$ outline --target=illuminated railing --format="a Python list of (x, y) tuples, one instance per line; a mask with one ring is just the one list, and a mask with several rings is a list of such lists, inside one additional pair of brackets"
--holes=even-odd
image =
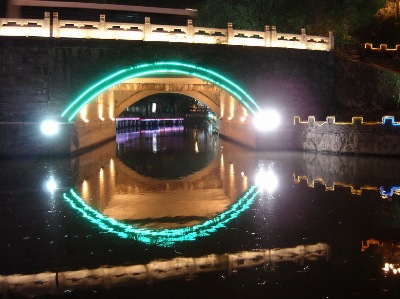
[(26, 297), (56, 294), (67, 289), (81, 289), (106, 288), (123, 286), (146, 282), (150, 284), (157, 281), (175, 278), (187, 278), (194, 279), (195, 274), (217, 271), (232, 271), (238, 269), (255, 267), (269, 264), (274, 265), (283, 262), (291, 262), (300, 263), (306, 261), (328, 260), (330, 256), (330, 246), (324, 243), (318, 243), (311, 245), (301, 245), (291, 248), (262, 249), (255, 251), (245, 251), (236, 253), (214, 254), (198, 257), (180, 257), (169, 260), (156, 260), (146, 264), (112, 267), (103, 267), (95, 269), (84, 269), (73, 271), (55, 272), (47, 272), (25, 275), (17, 274), (5, 276), (0, 276), (0, 295), (17, 295)]
[(310, 179), (306, 176), (300, 176), (294, 174), (294, 181), (297, 185), (302, 181), (306, 182), (307, 186), (311, 188), (314, 188), (316, 184), (324, 185), (326, 191), (335, 191), (336, 187), (346, 188), (350, 189), (351, 194), (356, 195), (362, 195), (363, 191), (378, 191), (381, 197), (385, 199), (391, 199), (395, 195), (400, 195), (400, 187), (398, 186), (391, 187), (387, 192), (383, 186), (370, 186), (366, 185), (356, 188), (354, 185), (341, 182), (336, 182), (327, 181), (322, 178)]
[(372, 43), (365, 43), (364, 48), (365, 46), (365, 50), (377, 52), (384, 52), (386, 51), (391, 52), (395, 52), (400, 50), (400, 44), (398, 44), (394, 47), (396, 48), (388, 48), (388, 45), (386, 44), (380, 44), (379, 47), (374, 47)]
[(381, 121), (364, 121), (362, 117), (353, 117), (351, 122), (337, 122), (333, 116), (326, 117), (326, 121), (316, 121), (314, 116), (309, 116), (307, 121), (301, 121), (297, 115), (294, 119), (294, 129), (296, 132), (296, 147), (301, 150), (321, 152), (344, 153), (351, 153), (381, 155), (400, 156), (400, 143), (398, 142), (400, 134), (400, 123), (395, 121), (393, 116), (384, 116)]
[(290, 48), (313, 50), (330, 51), (334, 50), (334, 40), (332, 32), (326, 37), (306, 35), (305, 29), (302, 29), (300, 34), (296, 34), (278, 33), (275, 26), (265, 26), (265, 31), (257, 31), (237, 30), (233, 29), (232, 23), (228, 23), (227, 29), (199, 27), (194, 27), (192, 20), (189, 19), (186, 26), (179, 26), (151, 24), (150, 18), (146, 17), (144, 24), (105, 22), (105, 15), (100, 15), (100, 22), (68, 20), (59, 20), (57, 12), (53, 13), (53, 23), (50, 27), (50, 13), (46, 12), (44, 20), (4, 19), (0, 19), (0, 36), (33, 36), (63, 38), (106, 39), (119, 40), (136, 40), (193, 43), (208, 44), (221, 44), (251, 46)]
[(368, 126), (375, 125), (373, 126), (380, 125), (385, 125), (400, 126), (400, 123), (395, 121), (393, 116), (383, 116), (381, 122), (364, 122), (363, 117), (352, 117), (352, 118), (351, 122), (336, 122), (335, 117), (336, 116), (330, 116), (326, 117), (326, 120), (322, 121), (316, 121), (314, 116), (309, 116), (307, 120), (308, 121), (301, 121), (300, 117), (295, 115), (294, 120), (294, 125), (297, 125), (304, 124), (321, 126), (328, 125), (359, 125)]

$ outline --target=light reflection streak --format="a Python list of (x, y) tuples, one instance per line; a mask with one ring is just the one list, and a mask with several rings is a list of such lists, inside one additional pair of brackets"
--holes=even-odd
[(382, 259), (385, 261), (383, 269), (385, 276), (391, 274), (395, 275), (400, 274), (400, 244), (391, 242), (381, 241), (372, 238), (362, 242), (361, 252), (365, 252), (372, 246), (373, 250), (375, 254), (381, 255)]
[(145, 264), (139, 264), (111, 267), (101, 267), (93, 269), (84, 269), (68, 271), (38, 273), (25, 275), (19, 274), (0, 276), (0, 294), (22, 296), (27, 298), (53, 294), (59, 295), (64, 290), (71, 289), (106, 288), (115, 287), (147, 282), (147, 284), (173, 278), (183, 278), (195, 279), (196, 274), (219, 271), (229, 271), (271, 265), (271, 267), (264, 268), (272, 270), (274, 265), (281, 263), (302, 263), (306, 261), (312, 262), (330, 259), (330, 246), (325, 243), (317, 243), (309, 245), (301, 245), (289, 248), (280, 248), (262, 249), (255, 251), (243, 251), (235, 253), (211, 254), (198, 257), (178, 257), (167, 260), (155, 260)]
[(268, 169), (267, 171), (263, 169), (260, 169), (256, 174), (255, 183), (257, 187), (261, 190), (261, 192), (265, 191), (269, 193), (269, 194), (273, 194), (276, 190), (278, 187), (279, 183), (278, 179), (276, 175), (272, 170), (273, 169)]
[(357, 188), (352, 184), (348, 184), (340, 182), (334, 181), (335, 182), (330, 181), (326, 181), (322, 178), (310, 179), (306, 176), (301, 176), (293, 174), (295, 183), (298, 184), (302, 181), (305, 181), (308, 187), (314, 188), (316, 184), (323, 185), (327, 191), (335, 191), (335, 187), (349, 188), (351, 193), (351, 194), (361, 196), (364, 191), (379, 191), (381, 198), (386, 199), (391, 199), (395, 195), (400, 196), (400, 186), (394, 186), (389, 188), (387, 192), (383, 186), (377, 187), (379, 186), (373, 186), (365, 185)]
[(231, 205), (229, 209), (213, 218), (196, 225), (184, 228), (170, 229), (155, 229), (139, 228), (107, 217), (95, 209), (91, 207), (72, 189), (63, 194), (63, 198), (72, 208), (80, 213), (84, 218), (97, 225), (100, 229), (117, 235), (122, 238), (131, 238), (147, 244), (152, 244), (165, 247), (173, 246), (176, 242), (193, 241), (200, 237), (210, 236), (209, 235), (224, 227), (227, 223), (236, 218), (243, 212), (248, 209), (260, 192), (255, 186), (251, 186), (241, 198)]

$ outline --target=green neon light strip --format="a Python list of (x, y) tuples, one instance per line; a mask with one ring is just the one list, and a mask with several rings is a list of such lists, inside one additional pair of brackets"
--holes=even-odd
[(180, 70), (174, 69), (159, 69), (157, 70), (145, 71), (133, 74), (130, 74), (121, 78), (122, 77), (117, 76), (116, 81), (109, 82), (109, 84), (104, 86), (100, 86), (99, 89), (96, 89), (91, 92), (86, 92), (86, 99), (84, 102), (80, 103), (73, 113), (72, 111), (68, 119), (69, 122), (71, 122), (83, 107), (104, 91), (115, 85), (120, 82), (133, 78), (141, 77), (152, 74), (173, 73), (182, 74), (200, 78), (216, 85), (220, 87), (225, 90), (232, 95), (239, 101), (243, 103), (246, 108), (253, 113), (255, 112), (243, 99), (241, 95), (240, 95), (235, 91), (231, 89), (227, 86), (202, 75), (194, 72), (188, 72)]
[(67, 107), (61, 115), (63, 118), (67, 112), (71, 109), (87, 94), (98, 86), (99, 86), (105, 82), (106, 82), (116, 76), (127, 71), (127, 69), (126, 69), (119, 71), (105, 78), (92, 86), (88, 89), (75, 100)]
[(260, 192), (256, 186), (251, 186), (247, 191), (236, 203), (232, 204), (228, 210), (211, 219), (197, 225), (182, 228), (172, 229), (155, 229), (139, 228), (132, 225), (128, 225), (120, 221), (107, 217), (98, 211), (87, 205), (85, 201), (72, 189), (63, 194), (63, 198), (72, 208), (78, 212), (85, 218), (105, 232), (112, 233), (122, 238), (130, 238), (147, 244), (151, 244), (166, 247), (170, 247), (180, 242), (194, 241), (200, 237), (206, 237), (220, 229), (226, 227), (227, 223), (236, 218), (243, 212), (248, 209)]
[[(184, 66), (196, 69), (201, 70), (219, 78), (226, 82), (227, 82), (246, 96), (246, 97), (258, 110), (258, 111), (262, 110), (260, 108), (254, 99), (244, 90), (238, 85), (236, 84), (232, 81), (218, 73), (211, 70), (200, 67), (190, 64), (184, 64), (177, 62), (166, 62), (171, 65), (175, 65)], [(165, 62), (159, 62), (154, 64), (159, 65), (165, 64)]]
[(104, 91), (117, 84), (131, 78), (142, 77), (153, 74), (172, 73), (182, 74), (202, 79), (218, 86), (232, 95), (250, 111), (253, 114), (261, 110), (257, 104), (245, 91), (232, 81), (213, 71), (192, 65), (175, 62), (158, 62), (153, 64), (144, 64), (119, 71), (109, 76), (92, 86), (83, 93), (66, 108), (62, 113), (62, 117), (66, 116), (69, 122), (71, 122), (83, 107)]

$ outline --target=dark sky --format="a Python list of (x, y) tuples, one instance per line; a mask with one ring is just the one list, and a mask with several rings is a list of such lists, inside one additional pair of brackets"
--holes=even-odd
[(204, 0), (140, 0), (130, 1), (118, 0), (114, 0), (115, 2), (116, 3), (121, 4), (125, 4), (141, 6), (161, 7), (174, 8), (197, 8), (199, 3), (206, 1)]
[[(109, 1), (99, 0), (72, 0), (75, 2), (93, 2), (97, 3), (118, 4), (122, 4), (136, 6), (162, 7), (167, 8), (176, 8), (180, 9), (191, 8), (196, 9), (200, 3), (207, 0), (131, 0), (133, 1), (125, 0), (113, 0)], [(37, 14), (39, 15), (38, 11), (42, 11), (39, 9), (31, 8), (24, 8), (23, 11), (24, 12), (23, 17), (40, 17), (35, 15)], [(6, 7), (7, 0), (0, 0), (0, 18), (5, 17)], [(70, 1), (68, 0), (60, 0), (63, 1)]]

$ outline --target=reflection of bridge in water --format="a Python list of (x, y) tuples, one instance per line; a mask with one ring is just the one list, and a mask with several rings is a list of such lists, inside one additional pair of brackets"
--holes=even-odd
[(373, 191), (378, 192), (382, 198), (390, 198), (394, 195), (400, 195), (400, 187), (397, 182), (393, 180), (393, 173), (398, 173), (400, 170), (400, 164), (398, 159), (390, 158), (385, 159), (373, 157), (326, 155), (311, 153), (302, 153), (303, 161), (293, 173), (295, 183), (306, 182), (307, 186), (314, 188), (316, 184), (324, 185), (327, 191), (334, 191), (336, 187), (345, 188), (349, 188), (351, 193), (355, 195), (360, 195), (366, 191)]
[(64, 200), (83, 217), (95, 224), (101, 229), (118, 235), (123, 238), (132, 238), (147, 243), (169, 246), (176, 242), (193, 240), (201, 236), (206, 236), (220, 228), (246, 210), (258, 195), (257, 187), (251, 186), (246, 175), (252, 167), (243, 151), (231, 150), (235, 146), (226, 144), (224, 148), (217, 147), (215, 158), (206, 166), (183, 178), (175, 179), (157, 179), (140, 174), (125, 165), (115, 157), (115, 144), (112, 143), (94, 151), (75, 158), (73, 165), (76, 190), (67, 191), (64, 195)]
[(69, 289), (86, 289), (101, 288), (108, 289), (112, 287), (131, 285), (135, 283), (152, 283), (168, 279), (181, 278), (195, 279), (196, 275), (208, 272), (224, 271), (229, 273), (233, 270), (270, 265), (274, 267), (277, 263), (290, 262), (301, 263), (321, 260), (330, 258), (330, 247), (323, 242), (311, 245), (302, 245), (291, 248), (266, 249), (255, 251), (245, 251), (236, 253), (212, 254), (200, 257), (179, 257), (169, 260), (156, 260), (146, 264), (110, 267), (103, 267), (95, 269), (85, 269), (73, 271), (55, 272), (48, 272), (26, 275), (19, 274), (4, 276), (0, 276), (0, 294), (5, 295), (9, 294), (23, 296), (41, 296), (51, 294), (57, 294), (61, 291)]
[(374, 253), (380, 255), (384, 263), (382, 269), (386, 275), (396, 275), (400, 274), (400, 243), (396, 243), (383, 241), (380, 241), (376, 239), (369, 239), (362, 242), (361, 252), (367, 252), (372, 250)]

